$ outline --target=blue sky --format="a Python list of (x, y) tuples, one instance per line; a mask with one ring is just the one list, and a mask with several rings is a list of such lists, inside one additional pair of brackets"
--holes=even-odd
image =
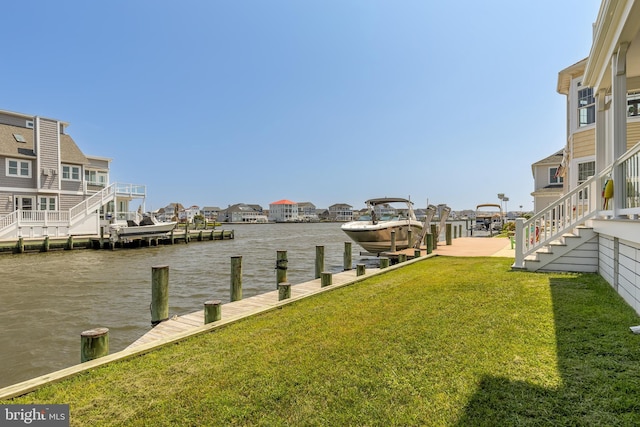
[(1, 109), (69, 121), (68, 132), (86, 154), (112, 158), (111, 181), (147, 185), (146, 209), (157, 209), (173, 201), (189, 205), (225, 207), (236, 203), (259, 204), (266, 208), (276, 200), (310, 201), (321, 209), (338, 202), (362, 208), (366, 199), (376, 197), (411, 197), (418, 207), (445, 202), (455, 210), (472, 209), (479, 203), (498, 203), (497, 193), (509, 196), (508, 209), (533, 210), (531, 164), (563, 148), (565, 141), (565, 98), (556, 92), (558, 72), (588, 55), (600, 0), (484, 1), (351, 0), (229, 1), (47, 1), (3, 4), (3, 65), (0, 71)]

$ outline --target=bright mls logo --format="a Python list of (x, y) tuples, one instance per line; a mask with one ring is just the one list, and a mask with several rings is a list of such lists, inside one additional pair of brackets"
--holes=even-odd
[(34, 426), (69, 427), (69, 405), (65, 404), (58, 404), (56, 405), (0, 405), (0, 427), (11, 426), (22, 426), (27, 425)]

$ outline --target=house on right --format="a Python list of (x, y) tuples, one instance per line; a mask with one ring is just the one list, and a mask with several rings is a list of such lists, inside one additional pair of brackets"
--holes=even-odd
[(558, 81), (558, 92), (567, 96), (567, 137), (562, 160), (558, 167), (564, 182), (563, 195), (527, 220), (518, 218), (516, 225), (516, 250), (514, 268), (535, 271), (575, 271), (598, 272), (640, 314), (640, 178), (640, 0), (603, 0), (593, 30), (592, 48), (587, 58), (560, 71)]

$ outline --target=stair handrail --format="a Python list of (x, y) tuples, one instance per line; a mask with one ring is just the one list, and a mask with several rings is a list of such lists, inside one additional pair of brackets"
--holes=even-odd
[(609, 212), (598, 208), (601, 197), (602, 184), (605, 178), (611, 175), (612, 171), (634, 155), (640, 152), (640, 141), (631, 148), (610, 165), (602, 170), (599, 174), (592, 176), (550, 205), (527, 220), (520, 218), (516, 219), (515, 244), (515, 257), (514, 268), (524, 268), (524, 259), (529, 255), (569, 231), (602, 213)]
[(109, 198), (115, 193), (116, 183), (113, 183), (105, 188), (79, 203), (70, 209), (70, 223), (72, 223), (76, 218), (82, 214), (90, 212), (102, 206), (110, 200), (104, 200)]

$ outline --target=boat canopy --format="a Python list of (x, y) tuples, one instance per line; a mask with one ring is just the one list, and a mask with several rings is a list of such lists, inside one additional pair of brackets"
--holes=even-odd
[(400, 202), (409, 204), (413, 204), (414, 203), (409, 200), (404, 198), (377, 198), (373, 199), (370, 199), (365, 202), (366, 204), (371, 205), (375, 205), (389, 203), (396, 203)]

